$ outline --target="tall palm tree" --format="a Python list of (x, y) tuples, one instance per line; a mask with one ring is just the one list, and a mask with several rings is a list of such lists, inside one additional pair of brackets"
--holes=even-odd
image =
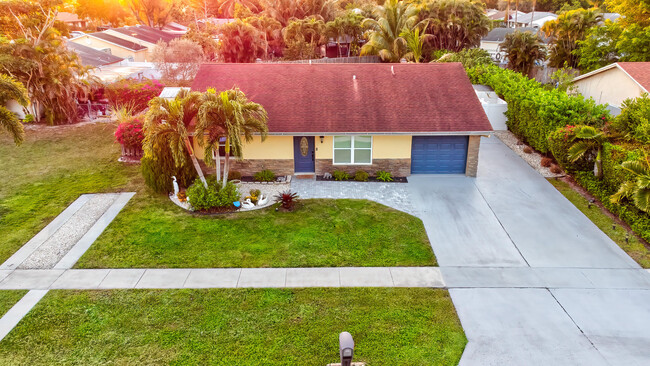
[(458, 52), (464, 49), (479, 46), (482, 38), (488, 33), (491, 28), (490, 20), (485, 14), (485, 6), (483, 2), (479, 0), (430, 0), (423, 2), (420, 6), (419, 19), (428, 23), (427, 27), (424, 32), (432, 35), (427, 42), (436, 50), (449, 50), (454, 52)]
[(650, 213), (650, 161), (646, 153), (644, 153), (644, 160), (628, 161), (621, 163), (621, 168), (631, 173), (636, 177), (636, 181), (629, 181), (622, 184), (619, 189), (610, 199), (612, 203), (618, 203), (623, 199), (632, 199), (636, 207), (645, 212)]
[(550, 66), (555, 67), (569, 66), (567, 67), (577, 68), (579, 61), (579, 56), (574, 52), (578, 47), (578, 41), (584, 41), (588, 29), (598, 24), (603, 20), (603, 16), (598, 9), (579, 9), (564, 12), (556, 19), (545, 23), (541, 30), (551, 39), (550, 56)]
[(398, 62), (405, 56), (408, 51), (406, 41), (399, 34), (405, 30), (411, 30), (420, 25), (418, 22), (418, 9), (413, 4), (397, 0), (386, 0), (383, 6), (377, 6), (374, 11), (376, 19), (368, 18), (363, 21), (362, 25), (371, 30), (370, 39), (361, 49), (361, 55), (373, 54), (378, 55), (383, 61), (390, 62)]
[(537, 35), (529, 31), (524, 32), (516, 31), (506, 35), (505, 39), (500, 45), (501, 49), (505, 52), (509, 68), (528, 76), (530, 76), (534, 63), (545, 59), (547, 54), (541, 38)]
[(409, 52), (403, 56), (408, 60), (411, 60), (418, 64), (422, 58), (423, 54), (423, 48), (426, 40), (432, 36), (428, 34), (421, 34), (421, 31), (419, 27), (412, 29), (405, 29), (400, 33), (400, 37), (401, 37), (405, 40), (407, 48)]
[(243, 7), (247, 8), (252, 11), (258, 11), (258, 5), (255, 1), (247, 0), (224, 0), (221, 4), (218, 9), (224, 17), (230, 18), (234, 17), (235, 10), (235, 6), (238, 4)]
[(12, 136), (16, 145), (21, 144), (24, 140), (24, 129), (22, 123), (14, 113), (4, 106), (10, 100), (16, 100), (21, 106), (26, 107), (29, 103), (28, 93), (24, 85), (11, 77), (0, 73), (0, 127), (8, 131)]
[(247, 18), (244, 21), (257, 29), (262, 34), (266, 45), (263, 58), (268, 59), (269, 49), (274, 55), (276, 52), (281, 52), (284, 42), (282, 36), (282, 24), (275, 19), (264, 15), (260, 16), (256, 16)]
[(155, 159), (157, 152), (163, 149), (169, 149), (175, 162), (178, 167), (187, 164), (185, 153), (189, 155), (200, 179), (207, 189), (207, 183), (194, 152), (189, 136), (188, 128), (192, 120), (196, 117), (201, 101), (202, 93), (182, 91), (175, 99), (171, 100), (160, 97), (156, 97), (149, 102), (149, 110), (146, 114), (144, 124), (145, 137), (143, 141), (143, 149), (145, 156)]
[(603, 175), (602, 166), (602, 146), (607, 140), (604, 132), (592, 126), (583, 126), (576, 128), (573, 140), (580, 139), (571, 146), (568, 151), (568, 158), (571, 162), (575, 162), (583, 157), (590, 157), (594, 159), (594, 175), (600, 179)]
[(251, 25), (240, 20), (238, 20), (222, 25), (219, 29), (219, 37), (218, 52), (225, 62), (236, 63), (253, 63), (257, 57), (263, 56), (267, 45), (265, 41), (264, 36), (260, 31)]
[(267, 121), (268, 117), (264, 108), (259, 104), (249, 101), (244, 93), (236, 88), (218, 93), (213, 88), (207, 91), (199, 111), (196, 132), (197, 136), (205, 136), (206, 141), (202, 143), (206, 148), (206, 162), (210, 162), (212, 158), (212, 152), (216, 150), (217, 162), (217, 169), (220, 169), (218, 160), (220, 159), (218, 152), (220, 141), (225, 136), (225, 157), (222, 181), (222, 187), (226, 186), (228, 177), (230, 157), (231, 154), (239, 159), (243, 159), (243, 142), (252, 142), (254, 134), (259, 133), (263, 142), (268, 134)]

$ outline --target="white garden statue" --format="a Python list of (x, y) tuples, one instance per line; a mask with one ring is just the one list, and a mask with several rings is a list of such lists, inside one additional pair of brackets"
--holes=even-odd
[(250, 198), (248, 198), (243, 201), (242, 204), (242, 208), (247, 209), (251, 209), (255, 207), (255, 204), (253, 204)]
[(173, 182), (174, 196), (177, 196), (179, 192), (179, 186), (177, 182), (177, 178), (174, 176), (172, 176)]
[(257, 204), (259, 206), (263, 206), (267, 204), (269, 200), (267, 195), (261, 194)]

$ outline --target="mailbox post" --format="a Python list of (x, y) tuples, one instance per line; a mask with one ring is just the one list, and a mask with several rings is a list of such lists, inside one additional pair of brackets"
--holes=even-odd
[(352, 336), (349, 332), (342, 332), (339, 336), (339, 346), (341, 366), (349, 366), (351, 365), (354, 353), (354, 342)]

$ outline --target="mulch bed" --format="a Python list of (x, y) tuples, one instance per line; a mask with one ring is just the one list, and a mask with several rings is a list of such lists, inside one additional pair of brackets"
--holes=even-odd
[[(386, 182), (379, 180), (375, 177), (369, 177), (367, 182), (371, 182), (390, 183), (408, 183), (408, 181), (406, 177), (392, 177), (393, 181)], [(322, 177), (324, 176), (316, 176), (316, 180), (319, 181), (337, 181), (334, 179), (326, 179)], [(350, 182), (359, 182), (352, 178), (345, 180), (340, 180), (343, 182), (347, 181)]]

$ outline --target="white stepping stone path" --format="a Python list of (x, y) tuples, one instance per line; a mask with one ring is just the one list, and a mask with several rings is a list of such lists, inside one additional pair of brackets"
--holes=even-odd
[(67, 285), (58, 288), (76, 288), (89, 279), (96, 278), (97, 272), (79, 274), (87, 278), (66, 274), (65, 270), (71, 268), (113, 220), (135, 193), (113, 193), (109, 194), (83, 194), (49, 224), (6, 261), (0, 265), (0, 289), (17, 288), (31, 290), (0, 319), (0, 341), (4, 338), (35, 305), (43, 298), (54, 283), (59, 280), (67, 281)]

